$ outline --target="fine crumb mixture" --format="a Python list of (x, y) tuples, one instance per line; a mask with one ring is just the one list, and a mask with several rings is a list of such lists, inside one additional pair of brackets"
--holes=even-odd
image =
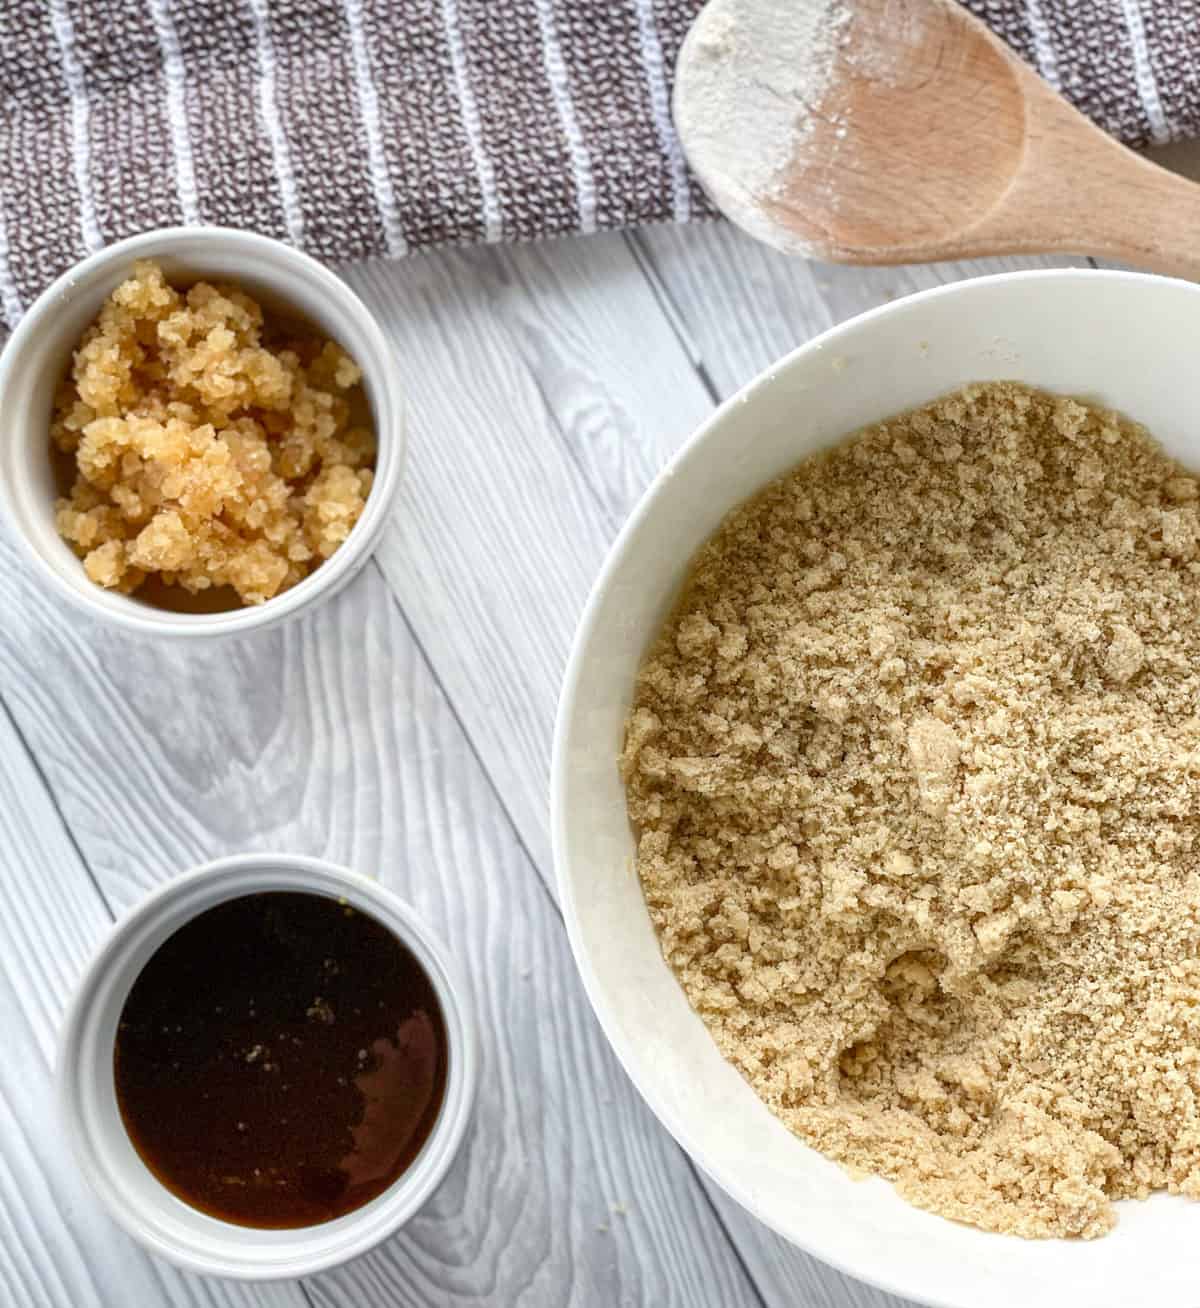
[(1115, 1223), (1112, 1201), (1164, 1189), (1200, 1197), (1200, 515), (1197, 481), (1124, 418), (1072, 400), (1001, 383), (974, 386), (878, 426), (796, 469), (730, 516), (698, 556), (685, 594), (641, 671), (622, 761), (645, 895), (665, 955), (722, 1050), (796, 1135), (850, 1168), (889, 1177), (909, 1202), (985, 1229), (1030, 1237), (1102, 1235)]
[(340, 546), (360, 516), (371, 486), (376, 441), (365, 423), (360, 368), (339, 346), (304, 329), (273, 331), (260, 304), (235, 287), (198, 283), (185, 292), (172, 288), (154, 262), (139, 262), (130, 278), (114, 291), (76, 349), (71, 370), (57, 396), (51, 430), (54, 445), (73, 458), (71, 493), (57, 503), (57, 530), (77, 551), (92, 582), (132, 593), (151, 577), (194, 594), (229, 586), (243, 604), (259, 604), (300, 581)]

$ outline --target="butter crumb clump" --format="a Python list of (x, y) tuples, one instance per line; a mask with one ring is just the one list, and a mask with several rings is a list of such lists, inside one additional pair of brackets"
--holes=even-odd
[(57, 396), (50, 432), (55, 446), (74, 457), (74, 483), (55, 511), (58, 530), (81, 556), (87, 574), (96, 584), (131, 594), (152, 574), (195, 593), (230, 585), (244, 604), (262, 603), (301, 580), (342, 545), (361, 513), (371, 488), (375, 443), (371, 429), (355, 421), (353, 401), (361, 401), (359, 368), (339, 346), (303, 330), (276, 344), (260, 304), (235, 287), (197, 283), (184, 293), (170, 287), (157, 263), (136, 263), (132, 276), (114, 290), (75, 352), (70, 374)]
[(972, 386), (872, 429), (801, 465), (730, 516), (698, 556), (681, 602), (641, 669), (621, 763), (638, 838), (638, 870), (664, 955), (723, 1052), (797, 1136), (851, 1169), (888, 1177), (911, 1203), (988, 1230), (1032, 1237), (1103, 1235), (1115, 1223), (1113, 1201), (1165, 1190), (1200, 1198), (1200, 523), (1196, 479), (1162, 453), (1144, 430), (1106, 410), (1010, 384)]

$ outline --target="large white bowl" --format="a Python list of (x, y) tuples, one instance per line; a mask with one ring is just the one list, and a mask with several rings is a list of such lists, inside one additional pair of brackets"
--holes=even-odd
[(856, 429), (976, 380), (1013, 379), (1111, 405), (1147, 425), (1172, 455), (1200, 468), (1200, 286), (1130, 273), (1071, 270), (1009, 274), (960, 283), (908, 297), (845, 323), (797, 350), (725, 403), (658, 476), (616, 541), (588, 603), (569, 663), (557, 722), (552, 788), (553, 836), (561, 899), (575, 955), (594, 1009), (624, 1066), (657, 1116), (702, 1168), (746, 1209), (796, 1244), (854, 1276), (911, 1299), (946, 1308), (1195, 1308), (1200, 1302), (1200, 1269), (1191, 1259), (1191, 1239), (1200, 1229), (1200, 1206), (1166, 1195), (1121, 1204), (1119, 1226), (1099, 1242), (1027, 1241), (979, 1232), (909, 1207), (880, 1179), (858, 1182), (789, 1134), (718, 1051), (660, 955), (633, 866), (634, 844), (615, 762), (638, 663), (672, 602), (690, 557), (731, 508), (803, 457)]

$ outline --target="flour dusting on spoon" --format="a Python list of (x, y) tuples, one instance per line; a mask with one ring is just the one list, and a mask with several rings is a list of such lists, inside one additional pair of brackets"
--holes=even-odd
[[(815, 0), (787, 5), (777, 0), (711, 0), (694, 24), (681, 53), (673, 105), (676, 123), (690, 162), (719, 206), (734, 220), (760, 238), (779, 244), (777, 226), (762, 217), (761, 202), (775, 198), (797, 149), (813, 132), (815, 123), (829, 115), (825, 101), (839, 51), (848, 32), (849, 15), (838, 0)], [(803, 240), (794, 245), (797, 253), (810, 253)], [(846, 134), (844, 122), (833, 127), (838, 138)]]

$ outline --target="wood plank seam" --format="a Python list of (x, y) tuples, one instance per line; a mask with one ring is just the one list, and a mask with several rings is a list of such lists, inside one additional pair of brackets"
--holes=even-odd
[(552, 905), (560, 921), (561, 917), (555, 897), (550, 891), (545, 878), (537, 874), (537, 862), (525, 840), (524, 835), (514, 818), (503, 793), (466, 725), (454, 699), (439, 673), (412, 621), (406, 611), (395, 589), (389, 582), (377, 558), (372, 557), (371, 566), (379, 575), (400, 619), (409, 633), (415, 649), (442, 697), (472, 756), (475, 760), (504, 817), (538, 884)]
[(522, 361), (527, 370), (530, 382), (543, 406), (543, 415), (548, 427), (559, 438), (569, 462), (595, 502), (603, 523), (609, 530), (609, 535), (615, 537), (622, 524), (613, 514), (583, 461), (575, 443), (564, 428), (543, 386), (540, 377)]
[(635, 230), (624, 234), (626, 244), (663, 313), (668, 326), (674, 334), (714, 408), (720, 405), (722, 398), (705, 362), (701, 348), (689, 331), (681, 308), (676, 302), (653, 260), (652, 254), (646, 247), (640, 232)]
[(63, 811), (57, 795), (2, 691), (0, 691), (0, 709), (4, 714), (45, 792), (48, 800), (56, 815), (64, 833), (94, 889), (110, 920), (115, 922), (116, 915), (77, 839), (75, 834)]

